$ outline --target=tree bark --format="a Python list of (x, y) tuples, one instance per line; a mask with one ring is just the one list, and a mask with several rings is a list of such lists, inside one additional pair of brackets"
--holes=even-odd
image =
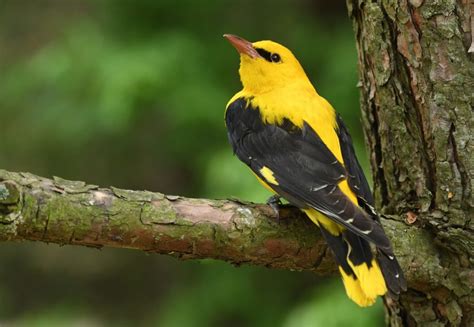
[(133, 191), (114, 188), (103, 188), (77, 181), (68, 181), (60, 178), (48, 179), (25, 173), (14, 173), (0, 170), (0, 241), (28, 240), (97, 247), (105, 246), (137, 249), (149, 252), (172, 255), (184, 259), (214, 258), (224, 260), (236, 265), (247, 263), (291, 270), (307, 270), (326, 275), (335, 272), (335, 266), (317, 229), (308, 219), (304, 219), (298, 210), (284, 207), (281, 213), (281, 222), (277, 221), (271, 208), (263, 205), (227, 200), (192, 199), (143, 191)]
[(378, 1), (347, 0), (349, 14), (353, 22), (358, 50), (363, 124), (370, 153), (378, 209), (400, 221), (409, 221), (414, 227), (427, 232), (431, 241), (431, 257), (420, 254), (417, 246), (413, 246), (414, 257), (406, 269), (410, 270), (417, 265), (424, 273), (409, 278), (409, 289), (398, 301), (386, 303), (386, 311), (390, 325), (474, 326), (474, 256), (474, 217), (472, 192), (473, 188), (474, 162), (472, 132), (474, 128), (472, 113), (474, 78), (472, 35), (474, 4), (468, 0), (425, 1), (421, 0)]

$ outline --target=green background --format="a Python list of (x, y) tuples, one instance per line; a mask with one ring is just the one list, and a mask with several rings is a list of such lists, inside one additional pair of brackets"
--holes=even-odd
[[(107, 186), (149, 190), (192, 197), (239, 198), (262, 203), (269, 195), (233, 155), (227, 140), (223, 118), (225, 104), (240, 88), (237, 53), (221, 36), (225, 33), (237, 34), (253, 41), (271, 39), (289, 47), (299, 59), (320, 94), (327, 98), (342, 115), (351, 132), (363, 166), (368, 171), (359, 119), (355, 41), (343, 2), (313, 1), (151, 1), (113, 0), (107, 1), (12, 0), (0, 2), (0, 167), (14, 171), (27, 171), (44, 176), (55, 176)], [(209, 260), (182, 262), (172, 258), (127, 250), (105, 249), (101, 250), (30, 243), (0, 244), (0, 324), (19, 326), (292, 326), (378, 326), (384, 322), (381, 302), (369, 309), (360, 309), (346, 297), (339, 277), (323, 278), (309, 274), (247, 266), (239, 267)]]

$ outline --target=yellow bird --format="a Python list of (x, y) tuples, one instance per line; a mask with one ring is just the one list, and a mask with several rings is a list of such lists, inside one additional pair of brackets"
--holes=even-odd
[(348, 297), (361, 306), (371, 306), (379, 296), (387, 293), (396, 298), (401, 291), (406, 289), (406, 282), (401, 269), (394, 255), (391, 245), (382, 228), (379, 217), (373, 206), (373, 198), (365, 176), (356, 157), (348, 130), (329, 102), (319, 95), (309, 80), (300, 64), (290, 50), (280, 44), (270, 41), (249, 42), (237, 36), (227, 34), (223, 36), (240, 52), (240, 77), (243, 87), (227, 104), (225, 118), (229, 140), (237, 157), (251, 169), (261, 183), (278, 197), (282, 197), (302, 210), (320, 229), (323, 236), (334, 253)]

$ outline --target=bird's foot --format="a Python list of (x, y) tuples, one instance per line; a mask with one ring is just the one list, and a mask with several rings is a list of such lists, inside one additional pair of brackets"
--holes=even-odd
[(281, 198), (279, 195), (274, 195), (267, 199), (266, 203), (272, 208), (274, 212), (278, 223), (280, 222), (280, 214), (279, 212), (282, 205)]

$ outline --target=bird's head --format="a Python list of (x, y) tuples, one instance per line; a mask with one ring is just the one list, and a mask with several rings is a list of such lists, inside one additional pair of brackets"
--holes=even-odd
[(266, 92), (289, 86), (290, 84), (299, 83), (312, 87), (304, 71), (299, 62), (289, 49), (275, 42), (266, 40), (252, 43), (238, 36), (225, 33), (224, 37), (236, 48), (240, 55), (240, 66), (239, 73), (244, 89), (257, 94)]

